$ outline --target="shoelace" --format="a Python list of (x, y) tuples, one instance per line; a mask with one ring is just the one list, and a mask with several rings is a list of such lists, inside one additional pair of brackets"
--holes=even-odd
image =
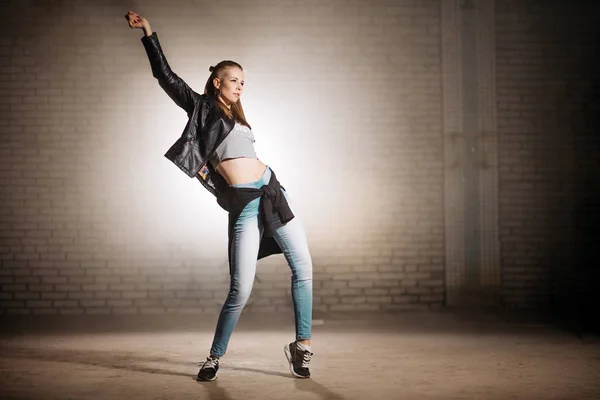
[(304, 351), (303, 356), (302, 363), (302, 367), (307, 369), (311, 360), (311, 356), (314, 354), (308, 351)]
[(199, 364), (203, 369), (206, 368), (214, 368), (218, 365), (219, 361), (218, 359), (214, 359), (210, 357), (207, 357), (207, 360), (203, 362), (205, 363), (199, 362)]

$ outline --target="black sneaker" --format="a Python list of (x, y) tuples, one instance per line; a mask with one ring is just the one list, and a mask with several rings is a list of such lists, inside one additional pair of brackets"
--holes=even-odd
[(289, 363), (290, 371), (293, 376), (300, 378), (310, 378), (310, 372), (308, 367), (313, 354), (309, 351), (301, 350), (298, 346), (297, 342), (293, 342), (285, 345), (284, 350), (287, 359)]
[(202, 365), (198, 373), (197, 377), (197, 381), (214, 381), (217, 377), (216, 375), (219, 368), (219, 359), (217, 358), (207, 357), (207, 359)]

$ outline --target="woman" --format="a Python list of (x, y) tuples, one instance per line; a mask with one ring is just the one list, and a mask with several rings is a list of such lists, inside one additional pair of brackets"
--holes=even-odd
[(226, 60), (209, 69), (210, 73), (202, 95), (195, 92), (171, 70), (158, 41), (157, 33), (153, 33), (147, 20), (130, 10), (126, 17), (131, 28), (142, 28), (145, 34), (141, 40), (149, 58), (154, 77), (173, 101), (187, 112), (189, 120), (181, 136), (164, 155), (189, 176), (197, 178), (216, 198), (219, 205), (229, 213), (229, 247), (230, 290), (220, 313), (210, 353), (198, 372), (197, 380), (211, 381), (216, 379), (220, 359), (225, 353), (232, 333), (251, 292), (256, 270), (257, 260), (272, 254), (283, 253), (292, 271), (291, 286), (295, 318), (296, 340), (283, 347), (290, 366), (290, 372), (297, 378), (310, 378), (309, 364), (312, 354), (310, 345), (312, 313), (312, 263), (302, 223), (290, 208), (288, 195), (277, 179), (273, 170), (258, 159), (254, 149), (254, 136), (244, 114), (240, 100), (244, 87), (243, 69), (238, 63)]

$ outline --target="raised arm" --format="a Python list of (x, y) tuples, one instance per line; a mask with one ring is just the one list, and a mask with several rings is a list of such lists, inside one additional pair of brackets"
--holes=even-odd
[(194, 106), (194, 100), (199, 94), (195, 92), (175, 73), (171, 69), (161, 48), (156, 32), (152, 32), (149, 22), (143, 17), (131, 11), (129, 11), (125, 16), (131, 28), (140, 28), (144, 30), (144, 35), (141, 39), (149, 59), (153, 75), (157, 79), (159, 84), (163, 89), (175, 103), (186, 111), (188, 115), (192, 113)]

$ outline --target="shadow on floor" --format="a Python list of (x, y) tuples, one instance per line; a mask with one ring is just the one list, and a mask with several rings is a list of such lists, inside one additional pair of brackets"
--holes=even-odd
[[(199, 364), (180, 359), (161, 356), (146, 356), (131, 352), (40, 348), (12, 347), (3, 347), (2, 352), (2, 358), (6, 359), (39, 361), (44, 362), (67, 363), (121, 370), (131, 372), (138, 372), (162, 375), (179, 376), (196, 381), (196, 372), (192, 373), (181, 372), (177, 371), (183, 367), (190, 370), (199, 369)], [(227, 369), (278, 377), (285, 379), (293, 379), (298, 390), (314, 393), (322, 399), (340, 400), (344, 398), (313, 379), (296, 379), (289, 374), (277, 371), (237, 366), (233, 363), (227, 365)], [(212, 400), (233, 400), (226, 390), (223, 384), (218, 380), (211, 382), (198, 382), (208, 393)], [(165, 364), (165, 367), (143, 365), (150, 363)]]

